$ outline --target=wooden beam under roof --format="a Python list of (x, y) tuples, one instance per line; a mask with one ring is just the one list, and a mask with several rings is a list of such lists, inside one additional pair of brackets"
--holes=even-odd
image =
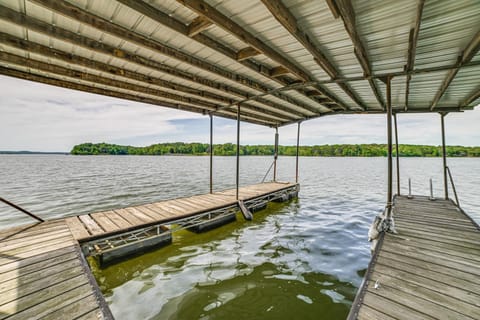
[(203, 16), (199, 16), (193, 20), (188, 26), (188, 36), (191, 37), (207, 29), (214, 24)]
[[(57, 79), (13, 69), (0, 66), (0, 74), (4, 75), (37, 82), (80, 91), (123, 99), (165, 107), (202, 114), (206, 114), (205, 110), (180, 103), (173, 103), (159, 99), (142, 96), (108, 89), (97, 86), (81, 84), (76, 82), (69, 81), (65, 79)], [(244, 121), (260, 125), (273, 127), (281, 124), (274, 121), (269, 118), (265, 118), (251, 113), (247, 113), (242, 111), (241, 120)], [(235, 120), (237, 115), (235, 110), (223, 110), (216, 112), (211, 112), (211, 114)]]
[[(409, 39), (409, 44), (407, 56), (407, 63), (406, 68), (405, 66), (406, 71), (412, 71), (414, 66), (415, 58), (416, 54), (416, 50), (421, 23), (421, 19), (422, 17), (425, 0), (418, 0), (417, 10), (416, 15), (415, 26), (410, 30)], [(409, 110), (408, 109), (409, 89), (411, 79), (411, 75), (408, 75), (406, 80), (405, 103), (405, 111)]]
[[(313, 37), (300, 28), (295, 17), (282, 2), (281, 0), (261, 0), (264, 4), (280, 24), (296, 38), (313, 57), (315, 62), (333, 79), (338, 78), (339, 72), (333, 64), (317, 46), (311, 40)], [(345, 83), (337, 84), (362, 110), (366, 109), (363, 103), (353, 91), (348, 84)]]
[(480, 87), (478, 87), (475, 91), (464, 100), (460, 105), (460, 107), (465, 107), (469, 105), (475, 101), (476, 100), (480, 98)]
[(242, 61), (258, 55), (262, 53), (252, 47), (246, 47), (246, 48), (239, 50), (236, 54), (236, 60), (238, 61)]
[[(233, 21), (211, 6), (203, 0), (177, 0), (177, 1), (195, 12), (204, 16), (215, 24), (236, 37), (262, 53), (266, 56), (280, 64), (280, 66), (290, 71), (291, 74), (297, 77), (301, 81), (310, 81), (312, 80), (307, 73), (293, 62), (283, 56)], [(343, 109), (345, 109), (344, 105), (337, 97), (334, 101)], [(333, 93), (328, 96), (333, 97)]]
[[(282, 85), (288, 85), (292, 82), (283, 77), (272, 77), (271, 74), (272, 69), (267, 66), (248, 59), (249, 58), (262, 53), (250, 46), (236, 52), (218, 41), (200, 33), (190, 38), (194, 40), (240, 63), (251, 70), (260, 75), (268, 78)], [(180, 21), (170, 16), (151, 5), (143, 1), (131, 0), (116, 0), (130, 8), (147, 16), (165, 26), (183, 35), (188, 36), (188, 28)], [(313, 108), (299, 100), (280, 93), (274, 93), (276, 97), (314, 113), (318, 113), (317, 109)], [(315, 104), (322, 104), (317, 98), (310, 98)], [(339, 106), (344, 109), (343, 104), (337, 100)]]
[[(57, 26), (53, 27), (49, 24), (15, 11), (9, 8), (0, 5), (0, 19), (6, 20), (43, 34), (47, 34), (52, 37), (68, 42), (74, 45), (78, 45), (90, 50), (104, 54), (149, 68), (167, 74), (212, 88), (213, 89), (237, 96), (243, 99), (251, 95), (236, 87), (229, 86), (223, 83), (215, 81), (178, 70), (165, 64), (148, 59), (129, 52), (125, 50), (121, 50), (103, 43), (88, 38), (78, 34), (61, 28)], [(255, 100), (276, 109), (284, 109), (293, 114), (303, 117), (307, 113), (300, 112), (291, 108), (285, 107), (266, 99), (261, 98)]]
[(304, 81), (309, 81), (310, 79), (307, 73), (297, 66), (292, 62), (277, 52), (233, 21), (211, 6), (203, 0), (177, 0), (177, 1), (200, 15), (202, 15), (221, 28), (235, 36), (240, 40), (246, 43), (267, 56), (289, 70), (295, 76)]
[[(364, 77), (368, 78), (368, 82), (375, 96), (381, 107), (385, 110), (385, 104), (374, 80), (370, 78), (372, 74), (371, 68), (367, 53), (358, 33), (356, 28), (355, 17), (355, 13), (352, 5), (351, 0), (336, 0), (334, 3), (335, 7), (338, 11), (337, 14), (341, 17), (344, 24), (346, 30), (349, 35), (354, 47), (354, 52), (362, 68), (364, 73)], [(332, 12), (335, 16), (336, 13)]]
[[(74, 55), (52, 48), (35, 43), (7, 34), (0, 32), (0, 43), (12, 47), (49, 58), (60, 60), (71, 65), (76, 65), (124, 78), (144, 83), (146, 85), (153, 85), (189, 94), (201, 98), (212, 100), (224, 104), (232, 104), (236, 100), (206, 91), (193, 88), (192, 87), (176, 83), (129, 70), (79, 56)], [(268, 114), (277, 117), (301, 118), (303, 116), (290, 113), (286, 110), (276, 109), (279, 111), (273, 111), (262, 109)], [(251, 104), (245, 103), (242, 107), (252, 110), (259, 110), (260, 108)]]
[[(199, 107), (207, 112), (216, 111), (220, 105), (195, 98), (164, 91), (154, 88), (144, 86), (97, 75), (67, 68), (50, 63), (46, 63), (41, 61), (28, 58), (5, 52), (0, 52), (0, 60), (7, 63), (21, 66), (43, 71), (47, 73), (55, 74), (59, 76), (72, 78), (116, 88), (142, 93), (155, 96), (159, 98), (163, 98), (186, 104), (188, 104)], [(244, 109), (256, 112), (260, 112), (271, 117), (280, 122), (291, 120), (291, 118), (281, 114), (267, 110), (248, 104), (241, 105)]]
[(430, 108), (433, 111), (453, 80), (460, 69), (464, 64), (470, 62), (476, 54), (480, 49), (480, 31), (475, 34), (475, 35), (463, 51), (459, 57), (458, 62), (458, 68), (452, 69), (449, 71), (434, 99)]

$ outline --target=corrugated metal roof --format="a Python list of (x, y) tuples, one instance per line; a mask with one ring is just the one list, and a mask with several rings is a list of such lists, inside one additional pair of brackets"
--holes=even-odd
[[(278, 126), (322, 116), (343, 113), (385, 113), (386, 89), (385, 78), (391, 76), (393, 112), (453, 112), (472, 108), (479, 102), (480, 82), (480, 2), (468, 0), (449, 1), (393, 0), (312, 1), (308, 0), (206, 0), (138, 0), (67, 0), (34, 0), (18, 1), (0, 0), (0, 73), (40, 82), (197, 112), (235, 118), (237, 104), (241, 103), (242, 120), (270, 126)], [(192, 28), (201, 18), (210, 23), (196, 31)], [(415, 45), (415, 56), (409, 60), (411, 45)], [(413, 36), (416, 32), (419, 36), (416, 45)]]

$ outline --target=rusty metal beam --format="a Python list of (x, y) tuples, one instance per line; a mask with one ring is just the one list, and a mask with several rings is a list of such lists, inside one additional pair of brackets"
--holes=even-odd
[[(425, 0), (419, 0), (417, 7), (417, 12), (416, 16), (415, 25), (410, 31), (409, 38), (409, 43), (407, 60), (407, 64), (405, 68), (408, 71), (412, 71), (414, 66), (417, 45), (423, 11)], [(411, 78), (409, 74), (406, 81), (405, 104), (405, 111), (409, 110), (408, 109), (409, 89)]]
[[(262, 0), (263, 3), (282, 26), (303, 45), (306, 50), (313, 56), (315, 62), (333, 79), (337, 78), (339, 76), (339, 72), (333, 64), (319, 48), (312, 41), (313, 37), (300, 28), (295, 17), (282, 2), (281, 0)], [(342, 83), (339, 86), (361, 109), (366, 110), (365, 105), (353, 91), (348, 84)]]
[[(369, 78), (372, 74), (371, 68), (367, 52), (359, 35), (357, 31), (355, 19), (355, 13), (352, 5), (351, 0), (335, 0), (335, 8), (338, 9), (338, 13), (342, 20), (344, 24), (346, 30), (349, 35), (354, 47), (354, 52), (362, 68), (364, 73), (364, 77), (367, 77), (370, 86), (375, 96), (381, 107), (385, 110), (385, 103), (382, 98), (378, 88), (374, 80)], [(332, 12), (334, 15), (336, 14)]]
[(455, 77), (462, 65), (471, 61), (476, 54), (480, 49), (480, 30), (473, 38), (462, 52), (457, 62), (458, 67), (450, 70), (443, 82), (439, 90), (435, 96), (430, 109), (433, 111)]

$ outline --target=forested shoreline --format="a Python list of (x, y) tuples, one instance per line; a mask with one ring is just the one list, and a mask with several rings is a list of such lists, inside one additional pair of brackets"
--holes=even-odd
[[(103, 143), (85, 143), (74, 146), (70, 153), (74, 155), (205, 155), (209, 154), (210, 148), (209, 144), (201, 143), (188, 143), (176, 142), (174, 143), (163, 143), (142, 147), (126, 146)], [(299, 156), (349, 157), (379, 157), (387, 155), (387, 146), (384, 144), (336, 144), (332, 145), (299, 146)], [(438, 157), (442, 155), (441, 146), (415, 145), (402, 145), (399, 145), (399, 154), (403, 157)], [(446, 149), (448, 157), (480, 157), (480, 147), (451, 146), (447, 146)], [(240, 155), (273, 155), (274, 151), (273, 145), (240, 145)], [(214, 155), (221, 156), (232, 156), (236, 154), (236, 145), (231, 143), (214, 144)], [(296, 155), (296, 146), (279, 146), (279, 155), (292, 156)]]

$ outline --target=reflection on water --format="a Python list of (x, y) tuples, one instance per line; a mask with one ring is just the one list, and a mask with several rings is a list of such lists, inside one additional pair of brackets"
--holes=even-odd
[[(385, 198), (386, 162), (385, 158), (300, 158), (300, 178), (301, 188), (299, 199), (283, 204), (270, 204), (266, 210), (256, 213), (252, 222), (246, 222), (240, 215), (236, 222), (204, 234), (195, 234), (185, 231), (175, 233), (172, 245), (101, 270), (92, 262), (94, 273), (116, 318), (125, 319), (344, 319), (370, 259), (369, 244), (366, 240), (367, 229), (374, 216), (383, 210)], [(0, 156), (0, 170), (1, 174), (0, 195), (21, 205), (43, 217), (48, 218), (91, 212), (208, 192), (208, 157), (152, 157), (130, 156), (121, 157), (35, 156)], [(480, 159), (449, 159), (462, 207), (480, 222), (478, 187), (480, 179)], [(435, 195), (442, 196), (442, 174), (441, 159), (416, 159), (401, 159), (402, 192), (407, 193), (407, 178), (411, 176), (414, 194), (428, 194), (428, 178), (434, 178)], [(241, 185), (258, 183), (270, 165), (272, 157), (241, 157)], [(235, 157), (215, 157), (215, 190), (235, 187)], [(0, 205), (0, 224), (2, 228), (31, 221), (16, 212)], [(281, 157), (279, 161), (280, 180), (294, 181), (295, 158)]]

